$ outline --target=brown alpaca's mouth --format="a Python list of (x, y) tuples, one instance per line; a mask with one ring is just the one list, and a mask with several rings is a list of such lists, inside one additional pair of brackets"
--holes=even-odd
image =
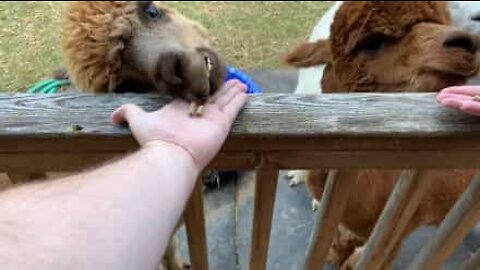
[(456, 72), (444, 71), (435, 71), (431, 70), (429, 71), (425, 71), (413, 77), (409, 84), (405, 89), (409, 91), (418, 92), (437, 92), (445, 88), (453, 86), (464, 85), (467, 83), (468, 79), (473, 76), (465, 76), (465, 74), (460, 74)]
[(446, 75), (459, 76), (459, 77), (468, 78), (474, 77), (478, 74), (480, 67), (480, 58), (475, 54), (469, 54), (463, 53), (461, 54), (451, 54), (441, 58), (440, 57), (426, 61), (425, 67), (422, 67), (420, 71), (433, 72)]
[(468, 80), (477, 76), (479, 71), (479, 66), (477, 65), (473, 65), (470, 67), (468, 67), (463, 70), (457, 70), (453, 69), (445, 70), (432, 70), (431, 72), (437, 76), (439, 81), (443, 81), (446, 86), (444, 87), (447, 87), (466, 84)]
[(429, 71), (443, 75), (452, 76), (460, 78), (467, 79), (474, 77), (478, 74), (479, 70), (479, 65), (470, 65), (470, 67), (465, 67), (465, 68), (461, 70), (451, 69), (445, 68), (447, 69), (432, 69)]
[(226, 65), (221, 56), (216, 52), (209, 48), (204, 47), (196, 49), (198, 53), (202, 54), (205, 60), (205, 66), (208, 72), (209, 80), (210, 95), (218, 91), (222, 84), (223, 84), (226, 72)]

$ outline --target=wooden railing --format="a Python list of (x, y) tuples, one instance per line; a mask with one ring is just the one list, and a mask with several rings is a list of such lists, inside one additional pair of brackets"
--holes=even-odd
[[(359, 168), (405, 169), (396, 186), (384, 210), (356, 269), (379, 269), (391, 249), (400, 239), (400, 234), (415, 210), (425, 189), (422, 173), (424, 169), (453, 168), (480, 168), (480, 119), (439, 107), (431, 94), (349, 94), (316, 96), (266, 95), (253, 97), (236, 122), (227, 142), (210, 166), (215, 169), (257, 170), (250, 262), (250, 270), (266, 269), (267, 256), (278, 175), (279, 170), (296, 169), (336, 168), (330, 172), (310, 244), (306, 248), (305, 269), (321, 269), (347, 201)], [(17, 94), (2, 94), (0, 98), (0, 170), (16, 177), (42, 172), (61, 172), (74, 171), (91, 166), (136, 149), (137, 145), (127, 129), (113, 126), (109, 120), (110, 113), (121, 104), (134, 103), (150, 110), (158, 108), (168, 100), (160, 97), (144, 95), (98, 96), (78, 94), (65, 94), (53, 96)], [(446, 218), (435, 235), (413, 262), (409, 269), (437, 269), (480, 218), (480, 178), (476, 177)], [(185, 213), (185, 217), (190, 253), (193, 269), (208, 269), (202, 190), (199, 184), (194, 191)], [(479, 268), (480, 254), (465, 264), (465, 269)]]

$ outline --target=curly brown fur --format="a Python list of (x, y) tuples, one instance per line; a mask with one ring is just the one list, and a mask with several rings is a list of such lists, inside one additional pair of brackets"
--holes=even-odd
[[(445, 2), (423, 1), (400, 2), (388, 1), (347, 1), (339, 8), (331, 28), (331, 36), (329, 40), (322, 40), (312, 43), (303, 43), (292, 51), (286, 58), (287, 63), (299, 67), (304, 67), (323, 63), (327, 65), (322, 78), (322, 92), (403, 92), (438, 91), (445, 87), (461, 84), (477, 74), (479, 67), (477, 56), (478, 44), (477, 38), (460, 30), (449, 26), (450, 20)], [(356, 180), (355, 192), (351, 195), (341, 222), (348, 230), (362, 239), (368, 239), (400, 175), (400, 171), (363, 170)], [(418, 208), (403, 235), (403, 239), (420, 226), (439, 224), (468, 185), (476, 171), (449, 170), (427, 171), (425, 177), (429, 184), (428, 189)], [(352, 255), (358, 245), (336, 238), (330, 253), (336, 254), (334, 264), (338, 266), (344, 265), (346, 259), (351, 264), (358, 258), (359, 248), (353, 258), (348, 259), (347, 253)], [(320, 200), (326, 180), (326, 169), (309, 172), (306, 182), (311, 195)], [(386, 267), (390, 267), (398, 249), (398, 245), (386, 263)]]
[(341, 224), (337, 229), (333, 242), (328, 254), (327, 258), (327, 262), (338, 269), (342, 267), (345, 263), (352, 255), (355, 251), (357, 247), (362, 247), (366, 240), (359, 237), (343, 226)]
[(133, 33), (133, 25), (136, 18), (136, 12), (137, 8), (135, 3), (131, 1), (77, 1), (68, 3), (63, 42), (63, 52), (67, 69), (72, 80), (77, 87), (85, 91), (100, 92), (112, 92), (116, 86), (120, 70), (122, 66), (122, 55), (128, 40)]

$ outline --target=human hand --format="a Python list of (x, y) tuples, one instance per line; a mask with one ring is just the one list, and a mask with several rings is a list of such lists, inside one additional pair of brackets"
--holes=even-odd
[(449, 108), (460, 110), (469, 114), (477, 116), (480, 116), (480, 86), (461, 86), (457, 87), (453, 87), (447, 88), (441, 91), (439, 95), (437, 96), (437, 100), (440, 104)]
[(205, 106), (204, 111), (202, 116), (193, 118), (189, 116), (189, 104), (180, 100), (176, 100), (167, 105), (155, 112), (147, 112), (135, 105), (131, 104), (124, 105), (117, 109), (112, 115), (112, 120), (114, 124), (128, 123), (133, 134), (136, 139), (142, 147), (148, 147), (154, 145), (169, 143), (186, 151), (190, 154), (199, 170), (204, 169), (217, 153), (220, 149), (227, 137), (233, 123), (240, 111), (246, 103), (248, 99), (246, 92), (246, 86), (235, 80), (231, 80), (224, 84), (221, 89), (217, 92)]

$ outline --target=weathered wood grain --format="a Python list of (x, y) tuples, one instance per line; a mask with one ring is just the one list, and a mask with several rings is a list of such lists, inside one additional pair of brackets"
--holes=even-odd
[[(236, 122), (232, 131), (229, 144), (225, 149), (234, 150), (241, 146), (243, 150), (273, 147), (277, 149), (310, 149), (315, 142), (327, 139), (333, 141), (321, 144), (322, 148), (330, 145), (329, 149), (343, 150), (343, 146), (330, 144), (343, 140), (363, 139), (365, 143), (358, 147), (368, 147), (371, 151), (372, 139), (378, 144), (377, 138), (389, 139), (382, 142), (392, 149), (406, 146), (405, 137), (415, 144), (416, 139), (425, 139), (423, 144), (410, 145), (410, 148), (431, 149), (428, 144), (430, 140), (438, 144), (438, 139), (457, 139), (452, 142), (443, 142), (440, 146), (457, 147), (464, 149), (480, 149), (473, 139), (480, 133), (480, 119), (446, 109), (437, 104), (432, 94), (338, 94), (314, 96), (268, 95), (251, 97), (250, 102)], [(143, 95), (99, 95), (73, 94), (49, 95), (1, 94), (0, 102), (0, 139), (32, 140), (43, 141), (46, 145), (38, 146), (38, 150), (52, 146), (66, 147), (65, 138), (69, 140), (70, 150), (87, 151), (94, 149), (106, 151), (120, 151), (131, 150), (135, 145), (127, 128), (117, 127), (110, 123), (110, 113), (120, 105), (126, 103), (135, 103), (149, 110), (160, 108), (168, 100), (159, 96)], [(284, 139), (302, 138), (299, 142), (287, 145), (277, 145)], [(0, 145), (0, 152), (12, 151), (12, 146)], [(31, 150), (31, 146), (26, 149), (18, 144), (14, 151)], [(73, 124), (83, 127), (81, 131), (72, 131)], [(98, 142), (94, 147), (89, 143), (94, 137)], [(88, 148), (81, 147), (86, 143)], [(471, 148), (464, 145), (470, 143)]]
[[(233, 135), (299, 135), (303, 136), (311, 134), (336, 135), (373, 135), (382, 134), (398, 135), (407, 134), (412, 136), (426, 134), (430, 136), (480, 131), (480, 120), (447, 110), (437, 104), (433, 94), (334, 94), (314, 96), (284, 95), (273, 95), (253, 96), (233, 130)], [(108, 134), (123, 135), (129, 132), (125, 129), (119, 129), (110, 124), (109, 119), (110, 113), (118, 106), (125, 103), (135, 103), (149, 110), (157, 109), (167, 102), (166, 98), (150, 95), (99, 95), (77, 94), (42, 95), (14, 94), (1, 94), (0, 99), (0, 118), (4, 124), (0, 129), (0, 135), (26, 135), (34, 133), (38, 135), (56, 135), (72, 134), (71, 125), (79, 124), (84, 128), (79, 134)]]
[[(269, 162), (282, 169), (330, 167), (345, 168), (350, 166), (383, 168), (442, 167), (474, 168), (480, 166), (480, 119), (437, 106), (433, 94), (337, 94), (314, 96), (275, 95), (254, 96), (237, 120), (231, 133), (219, 157), (212, 163), (213, 167), (230, 167), (238, 165), (243, 169), (254, 168), (258, 165), (258, 152), (267, 153)], [(110, 113), (122, 103), (135, 103), (150, 111), (160, 107), (169, 99), (150, 95), (102, 95), (72, 94), (50, 95), (0, 94), (0, 171), (24, 172), (27, 164), (34, 167), (26, 169), (37, 171), (66, 171), (94, 165), (113, 157), (133, 151), (138, 147), (127, 128), (115, 126), (110, 123)], [(81, 126), (82, 130), (74, 132), (73, 125)]]

